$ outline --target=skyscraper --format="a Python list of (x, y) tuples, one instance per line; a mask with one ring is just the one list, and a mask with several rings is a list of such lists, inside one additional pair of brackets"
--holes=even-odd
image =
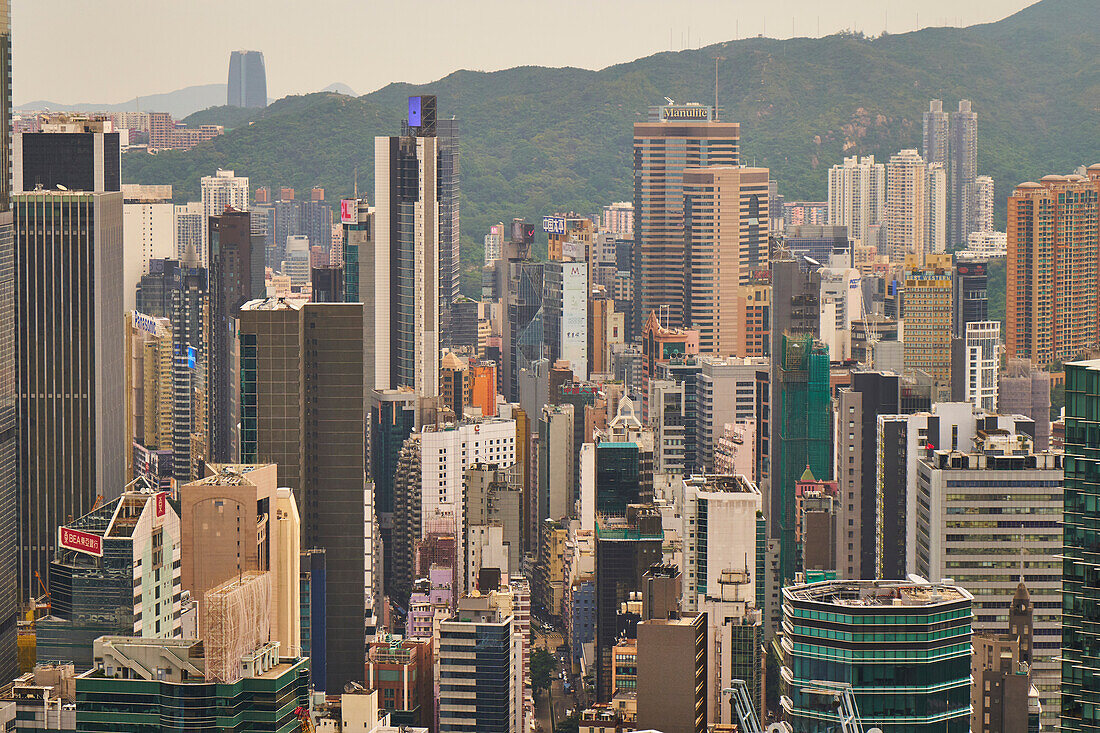
[(171, 259), (175, 257), (177, 242), (177, 227), (171, 186), (152, 186), (128, 184), (123, 188), (123, 222), (124, 280), (122, 284), (125, 311), (135, 310), (136, 289), (142, 276), (148, 274), (150, 262), (154, 259)]
[(699, 352), (725, 356), (736, 354), (745, 325), (737, 301), (741, 286), (748, 285), (752, 271), (766, 269), (768, 261), (768, 169), (727, 166), (687, 167), (682, 171), (684, 250), (684, 280), (683, 323), (699, 332)]
[(15, 195), (15, 266), (20, 278), (16, 288), (16, 351), (18, 359), (20, 586), (24, 599), (37, 591), (36, 571), (45, 579), (49, 554), (53, 551), (57, 528), (71, 517), (81, 517), (91, 509), (97, 495), (116, 498), (124, 485), (125, 441), (122, 290), (122, 194), (118, 192), (81, 192), (53, 190)]
[[(436, 119), (438, 145), (439, 251), (440, 255), (439, 266), (439, 303), (442, 317), (449, 313), (451, 306), (460, 293), (460, 196), (459, 121), (452, 116), (450, 119)], [(449, 334), (445, 331), (443, 335), (444, 346), (449, 346)], [(447, 321), (441, 320), (446, 327)]]
[(983, 176), (976, 177), (975, 184), (975, 195), (973, 203), (975, 213), (971, 225), (973, 232), (991, 232), (995, 229), (993, 225), (994, 217), (995, 196), (994, 189), (994, 180), (989, 176)]
[(929, 163), (927, 169), (926, 227), (927, 225), (925, 252), (930, 253), (943, 253), (946, 249), (947, 177), (946, 170), (941, 163)]
[(548, 357), (552, 365), (561, 359), (567, 360), (575, 378), (579, 380), (587, 379), (588, 369), (588, 294), (588, 266), (586, 262), (564, 261), (546, 262), (543, 271), (543, 336)]
[(935, 99), (930, 101), (929, 110), (925, 111), (923, 117), (923, 139), (922, 156), (928, 164), (938, 163), (946, 168), (948, 163), (949, 149), (949, 118), (948, 113), (944, 112), (942, 100)]
[(263, 53), (259, 51), (238, 50), (231, 53), (228, 76), (227, 95), (227, 107), (263, 108), (267, 106), (266, 74)]
[(950, 141), (948, 169), (950, 191), (949, 200), (950, 212), (948, 218), (948, 240), (953, 248), (964, 245), (968, 234), (976, 229), (973, 225), (977, 191), (977, 114), (973, 112), (970, 100), (959, 100), (957, 111), (950, 114)]
[(401, 136), (375, 137), (375, 225), (373, 241), (377, 276), (389, 280), (375, 293), (389, 299), (388, 319), (390, 364), (388, 382), (383, 385), (381, 375), (376, 376), (376, 388), (410, 387), (422, 397), (438, 396), (441, 318), (440, 287), (441, 248), (440, 139), (437, 130), (435, 96), (409, 97), (404, 130)]
[(905, 327), (903, 348), (905, 368), (923, 370), (939, 383), (946, 385), (951, 381), (952, 291), (953, 290), (951, 255), (929, 255), (923, 259), (919, 254), (906, 257), (903, 311)]
[(0, 374), (6, 375), (0, 380), (0, 678), (13, 679), (18, 672), (17, 647), (17, 618), (20, 582), (17, 547), (19, 543), (17, 479), (17, 412), (16, 293), (15, 249), (10, 180), (11, 170), (11, 151), (7, 141), (11, 139), (11, 69), (10, 0), (3, 0), (0, 4)]
[(633, 168), (634, 177), (635, 241), (633, 251), (633, 334), (640, 335), (651, 312), (668, 308), (667, 327), (683, 327), (685, 260), (682, 187), (684, 168), (706, 165), (735, 166), (739, 164), (739, 124), (717, 122), (717, 112), (713, 107), (691, 103), (651, 107), (648, 121), (634, 124)]
[(264, 292), (264, 245), (261, 237), (254, 236), (251, 231), (249, 214), (245, 211), (227, 210), (222, 214), (210, 217), (208, 239), (209, 318), (205, 343), (207, 348), (206, 386), (209, 459), (218, 462), (235, 461), (239, 447), (236, 431), (238, 406), (232, 401), (237, 393), (233, 380), (233, 358), (236, 345), (236, 318), (242, 305)]
[(885, 220), (887, 187), (885, 165), (875, 162), (874, 156), (844, 158), (843, 163), (832, 166), (829, 172), (828, 193), (828, 224), (836, 226), (847, 226), (849, 237), (868, 244), (868, 227), (880, 224)]
[(1100, 708), (1090, 703), (1095, 691), (1100, 688), (1100, 665), (1095, 651), (1100, 647), (1100, 631), (1093, 619), (1100, 600), (1100, 590), (1092, 580), (1100, 574), (1100, 563), (1095, 552), (1097, 523), (1100, 519), (1100, 491), (1094, 478), (1100, 467), (1100, 359), (1066, 363), (1066, 411), (1063, 538), (1062, 609), (1062, 701), (1061, 706), (1062, 730), (1084, 732), (1100, 729)]
[(375, 635), (380, 600), (373, 490), (365, 481), (366, 402), (363, 386), (362, 304), (306, 303), (298, 300), (270, 299), (249, 301), (239, 310), (241, 458), (243, 463), (272, 462), (278, 464), (278, 485), (293, 488), (301, 506), (303, 546), (325, 549), (329, 582), (326, 588), (328, 689), (340, 690), (349, 681), (362, 679), (367, 637)]
[[(228, 210), (247, 211), (249, 207), (249, 178), (244, 176), (236, 176), (233, 170), (218, 169), (214, 176), (203, 176), (200, 182), (202, 203), (201, 246), (198, 250), (201, 264), (205, 267), (211, 267), (207, 260), (209, 252), (209, 221), (211, 217), (220, 216)], [(263, 251), (261, 248), (261, 263)], [(182, 251), (178, 256), (183, 257)]]
[(13, 136), (12, 163), (12, 190), (17, 193), (34, 190), (40, 186), (44, 189), (66, 189), (78, 191), (120, 191), (121, 165), (119, 138), (118, 132), (109, 132), (109, 124), (84, 119), (70, 121), (66, 116), (57, 116), (42, 125), (41, 131), (33, 133), (18, 133)]
[(1098, 338), (1097, 290), (1100, 247), (1098, 185), (1083, 176), (1047, 175), (1038, 182), (1021, 183), (1008, 200), (1008, 246), (1006, 285), (1006, 344), (1009, 357), (1028, 359), (1038, 367), (1074, 358), (1084, 350), (1096, 346)]
[(887, 167), (887, 198), (886, 211), (887, 245), (890, 264), (904, 264), (907, 255), (921, 255), (925, 249), (927, 233), (927, 186), (928, 180), (926, 163), (915, 149), (906, 149), (892, 156)]

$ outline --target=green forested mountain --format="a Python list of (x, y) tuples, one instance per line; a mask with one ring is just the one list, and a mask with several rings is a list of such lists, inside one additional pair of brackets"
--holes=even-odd
[(372, 196), (373, 136), (398, 133), (407, 94), (438, 94), (440, 115), (455, 115), (461, 120), (462, 224), (464, 283), (472, 284), (486, 227), (514, 216), (536, 217), (559, 210), (591, 212), (607, 202), (631, 199), (631, 125), (667, 96), (679, 101), (713, 101), (715, 56), (721, 56), (718, 95), (724, 119), (741, 123), (743, 161), (769, 167), (787, 199), (825, 199), (827, 168), (849, 154), (872, 154), (884, 158), (904, 147), (921, 147), (921, 116), (931, 98), (943, 98), (946, 110), (968, 97), (979, 116), (979, 170), (996, 179), (999, 218), (1003, 218), (1004, 198), (1016, 183), (1100, 160), (1100, 54), (1096, 53), (1096, 28), (1100, 26), (1100, 3), (1095, 0), (1044, 0), (1002, 21), (963, 29), (935, 28), (872, 39), (850, 34), (783, 40), (752, 38), (686, 51), (662, 53), (596, 71), (568, 68), (520, 67), (492, 73), (458, 71), (428, 85), (393, 84), (358, 99), (328, 92), (285, 98), (249, 116), (217, 108), (194, 114), (195, 121), (222, 123), (234, 130), (191, 151), (125, 155), (124, 178), (129, 182), (174, 184), (178, 200), (196, 199), (200, 177), (222, 166), (250, 176), (254, 186), (325, 187), (331, 201), (351, 194), (354, 170), (358, 168), (360, 190)]

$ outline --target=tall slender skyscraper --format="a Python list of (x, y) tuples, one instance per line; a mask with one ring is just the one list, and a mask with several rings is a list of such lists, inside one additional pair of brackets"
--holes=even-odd
[(652, 107), (647, 122), (634, 123), (633, 167), (634, 177), (635, 240), (633, 250), (633, 285), (634, 291), (633, 332), (640, 335), (651, 312), (656, 311), (662, 314), (662, 322), (669, 328), (683, 327), (685, 262), (683, 172), (685, 168), (703, 166), (739, 166), (739, 124), (717, 122), (717, 111), (711, 106), (690, 103)]
[(11, 679), (18, 673), (17, 646), (17, 618), (19, 595), (18, 559), (17, 438), (17, 359), (15, 335), (16, 322), (15, 289), (16, 281), (14, 235), (10, 185), (11, 157), (8, 141), (11, 137), (11, 75), (10, 0), (1, 0), (0, 5), (0, 376), (0, 441), (0, 678)]
[(950, 188), (948, 226), (948, 241), (954, 247), (965, 245), (969, 232), (977, 230), (973, 223), (977, 193), (977, 114), (973, 112), (970, 100), (959, 101), (958, 111), (950, 113), (950, 153), (948, 167), (949, 184)]
[(227, 105), (233, 107), (262, 108), (267, 106), (266, 73), (263, 52), (241, 50), (232, 52), (229, 67), (227, 91)]
[(921, 256), (925, 250), (927, 234), (927, 165), (915, 149), (906, 149), (892, 156), (887, 167), (887, 210), (886, 214), (887, 242), (890, 264), (904, 265), (906, 257), (912, 255)]
[(214, 176), (205, 176), (200, 180), (202, 201), (201, 242), (199, 253), (201, 265), (209, 268), (207, 260), (209, 245), (209, 232), (208, 225), (210, 217), (221, 216), (228, 208), (246, 212), (249, 208), (249, 179), (245, 176), (236, 176), (233, 170), (218, 169)]
[[(436, 124), (438, 141), (438, 183), (440, 252), (439, 301), (441, 312), (441, 322), (446, 326), (448, 322), (447, 317), (454, 300), (459, 296), (460, 256), (460, 217), (459, 194), (460, 189), (459, 122), (453, 117), (449, 119), (438, 119)], [(450, 346), (448, 329), (444, 328), (443, 336), (444, 346)]]
[(922, 156), (928, 164), (939, 163), (946, 168), (948, 164), (949, 146), (949, 118), (948, 113), (944, 112), (942, 100), (936, 99), (930, 101), (929, 110), (925, 111), (923, 117), (923, 139)]
[(389, 279), (381, 291), (389, 296), (389, 367), (388, 384), (383, 384), (384, 374), (376, 374), (376, 388), (411, 386), (420, 396), (433, 397), (439, 395), (440, 321), (441, 214), (440, 183), (440, 139), (437, 134), (435, 96), (418, 96), (408, 98), (408, 112), (402, 136), (375, 137), (375, 228), (374, 232), (375, 268), (386, 267), (386, 271), (375, 276)]
[(118, 496), (124, 487), (125, 445), (122, 282), (122, 193), (53, 190), (14, 195), (16, 291), (16, 351), (18, 358), (20, 585), (24, 599), (38, 591), (37, 573), (45, 580), (59, 525), (89, 512), (98, 494), (110, 499)]
[(886, 211), (886, 170), (884, 164), (875, 162), (874, 156), (844, 158), (843, 164), (833, 165), (829, 172), (828, 195), (828, 224), (836, 226), (846, 226), (851, 237), (867, 244), (869, 227), (883, 223)]

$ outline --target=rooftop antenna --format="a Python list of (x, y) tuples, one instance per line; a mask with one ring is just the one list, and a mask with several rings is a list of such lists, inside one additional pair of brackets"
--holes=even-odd
[(714, 120), (718, 122), (718, 114), (719, 110), (718, 101), (718, 76), (719, 60), (725, 60), (725, 57), (716, 54), (715, 59), (715, 74), (714, 97)]
[(358, 187), (357, 178), (358, 168), (357, 164), (354, 168), (354, 195), (353, 197), (358, 200)]

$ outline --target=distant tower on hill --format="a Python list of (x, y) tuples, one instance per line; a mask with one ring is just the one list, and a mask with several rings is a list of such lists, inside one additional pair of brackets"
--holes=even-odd
[(227, 95), (227, 105), (233, 107), (262, 108), (267, 106), (266, 74), (263, 53), (259, 51), (243, 51), (232, 51), (229, 67)]

